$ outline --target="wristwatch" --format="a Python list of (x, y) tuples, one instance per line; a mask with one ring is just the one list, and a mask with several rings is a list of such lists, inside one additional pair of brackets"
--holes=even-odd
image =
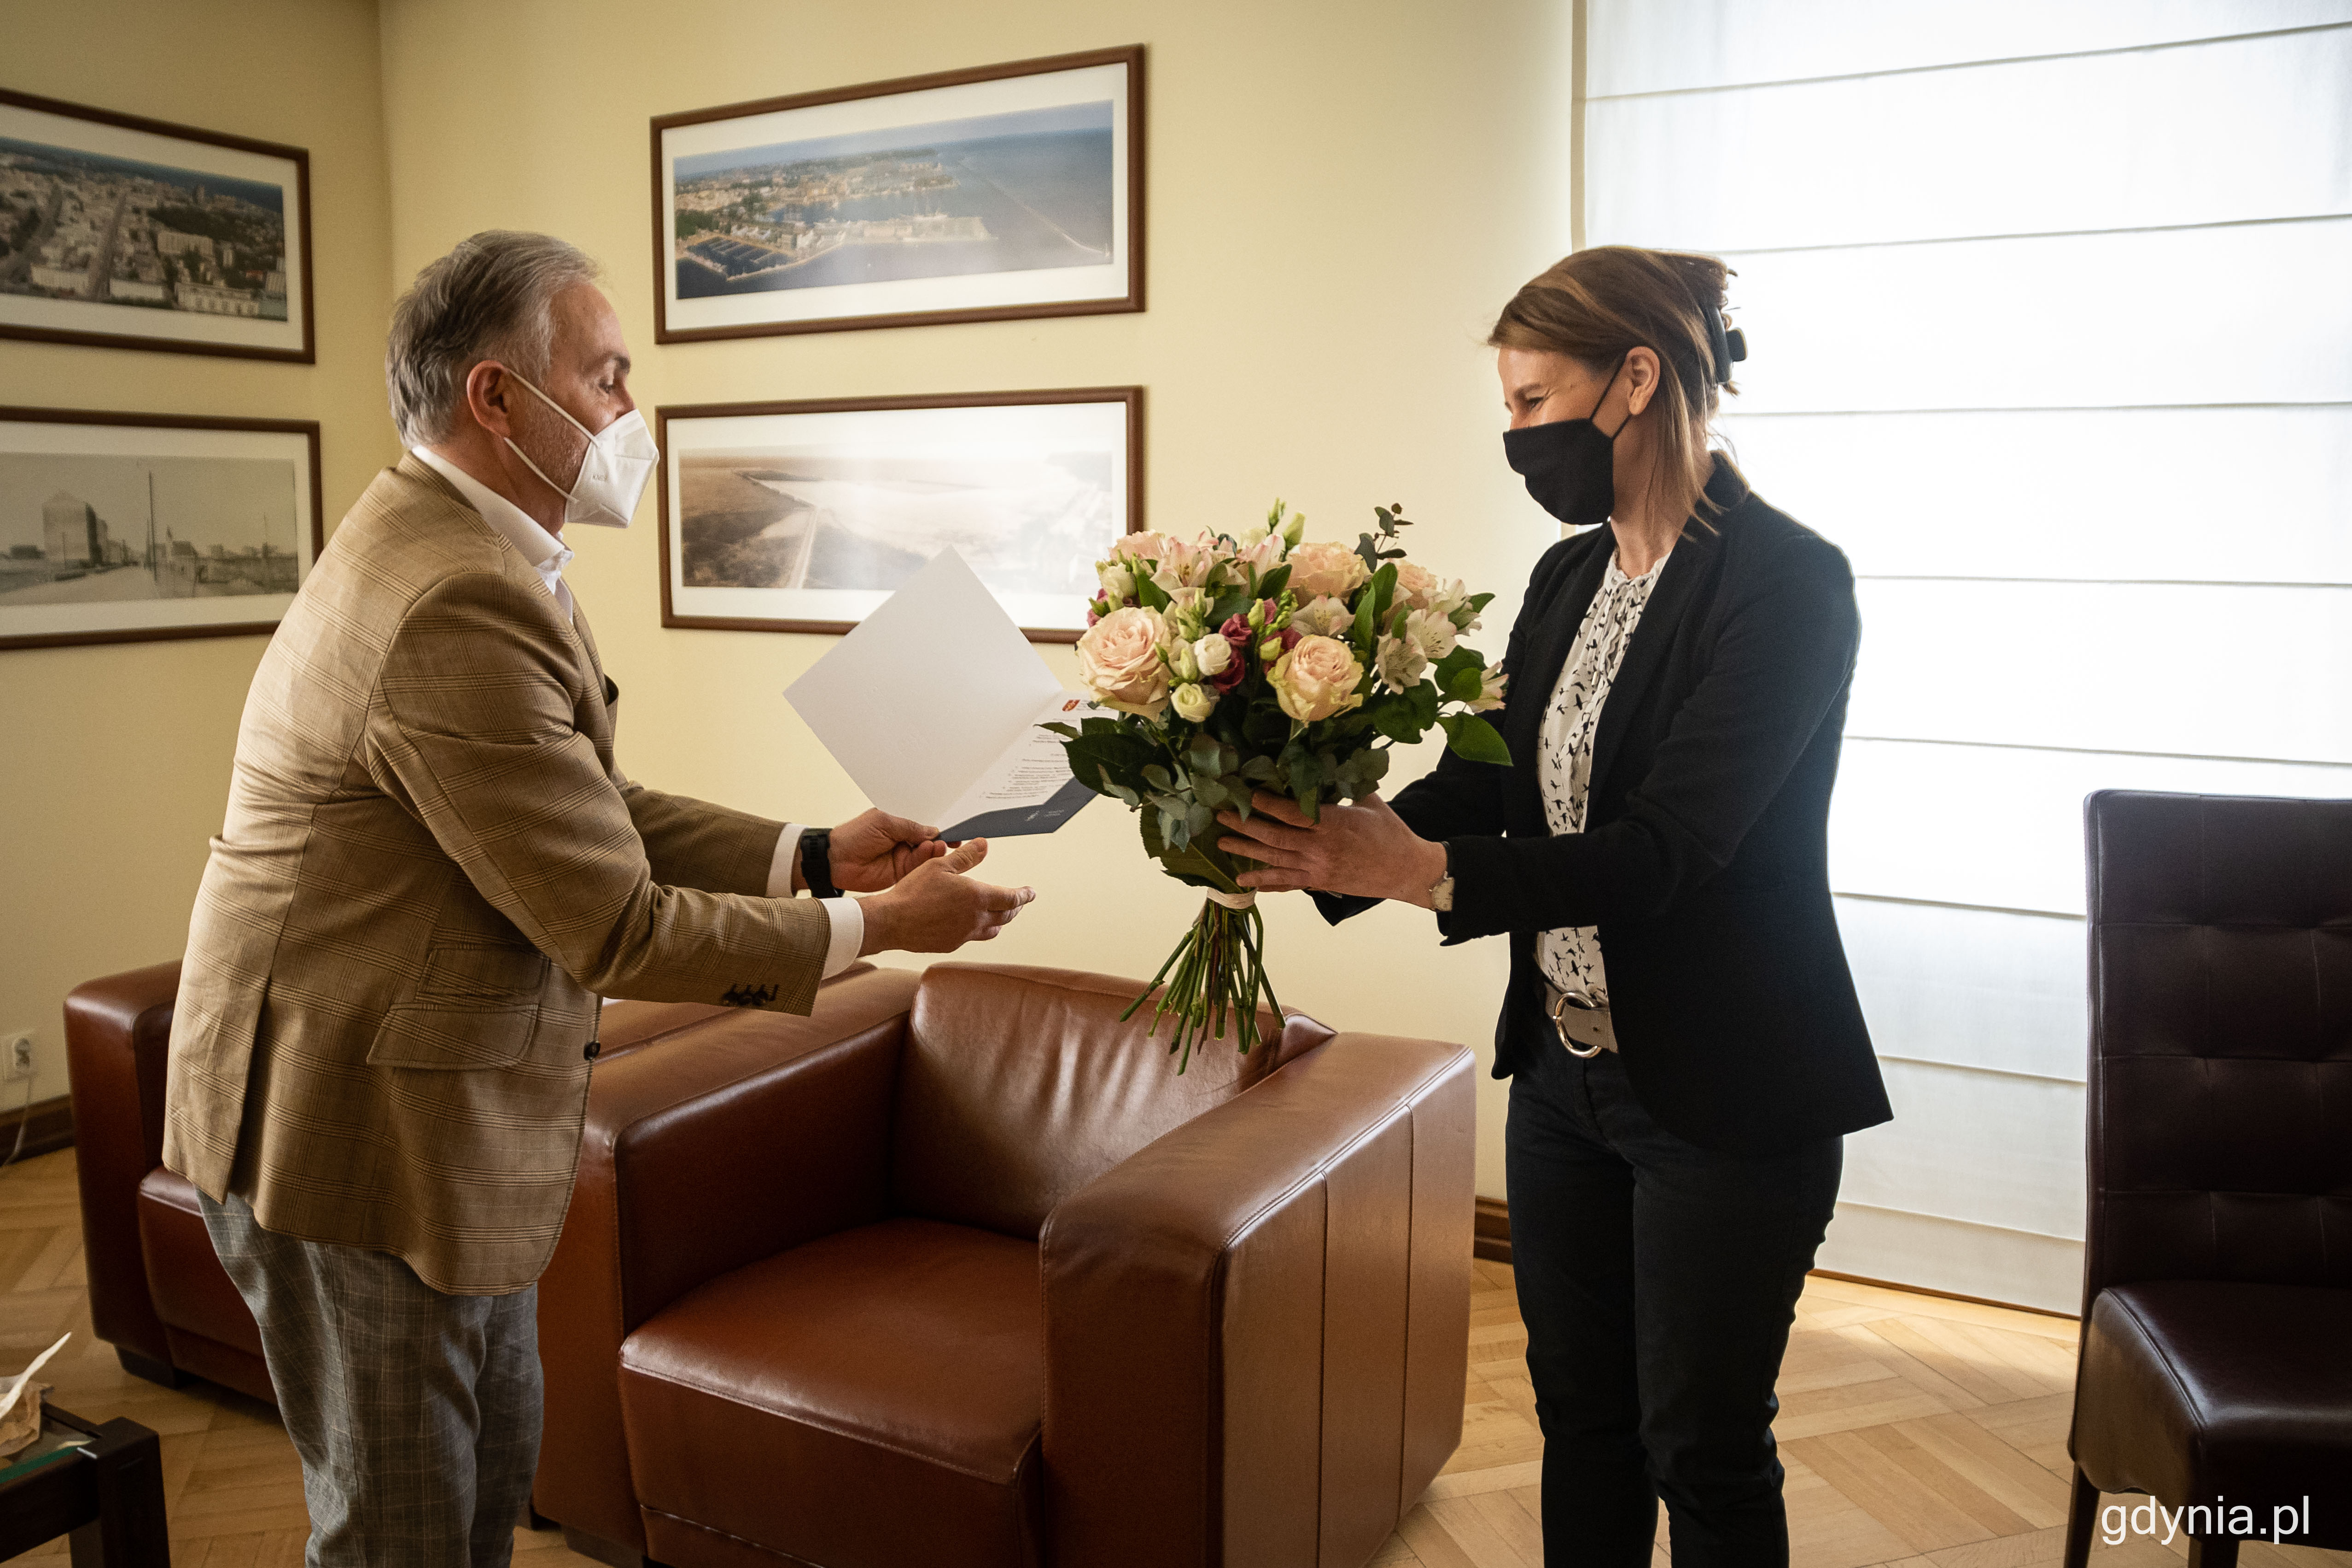
[(1429, 892), (1433, 911), (1439, 914), (1451, 914), (1454, 905), (1454, 878), (1451, 871), (1449, 849), (1446, 873), (1430, 886)]
[(799, 843), (802, 876), (812, 894), (819, 900), (842, 897), (842, 891), (832, 880), (829, 850), (829, 829), (809, 829), (803, 831)]

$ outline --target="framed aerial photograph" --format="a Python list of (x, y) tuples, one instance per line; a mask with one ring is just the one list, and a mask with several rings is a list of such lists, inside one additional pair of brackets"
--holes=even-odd
[(224, 419), (0, 407), (0, 650), (268, 632), (280, 621), (323, 546), (319, 425), (313, 422)]
[(1120, 535), (1140, 528), (1140, 387), (1118, 387), (929, 397), (683, 406), (656, 409), (664, 626), (834, 633), (846, 632), (943, 549), (955, 548), (1034, 642), (1074, 642), (1086, 626), (1087, 602), (1097, 590), (1095, 566)]
[(0, 337), (312, 363), (315, 360), (312, 318), (308, 155), (306, 150), (209, 132), (0, 89)]
[(660, 117), (652, 121), (656, 341), (667, 341), (1143, 309), (1143, 48), (1138, 46), (887, 81)]

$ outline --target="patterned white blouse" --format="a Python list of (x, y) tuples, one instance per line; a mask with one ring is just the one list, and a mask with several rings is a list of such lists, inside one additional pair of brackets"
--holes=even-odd
[[(1557, 836), (1584, 830), (1595, 733), (1610, 689), (1664, 563), (1664, 557), (1640, 578), (1627, 578), (1612, 554), (1604, 578), (1580, 628), (1544, 715), (1538, 737), (1539, 781), (1549, 830)], [(1550, 928), (1538, 937), (1538, 959), (1546, 977), (1561, 991), (1585, 991), (1601, 1007), (1609, 1001), (1603, 957), (1594, 926)]]

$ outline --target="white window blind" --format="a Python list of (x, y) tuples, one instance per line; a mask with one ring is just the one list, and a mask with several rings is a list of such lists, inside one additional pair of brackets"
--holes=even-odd
[(2085, 1033), (2081, 799), (2099, 787), (2352, 797), (2352, 0), (1583, 0), (1581, 239), (1717, 252), (1738, 270), (1731, 298), (1752, 349), (1724, 428), (1760, 493), (1843, 547), (1855, 568), (1865, 629), (1832, 824), (1832, 882), (1898, 1120), (1850, 1140), (1844, 1192), (1822, 1267), (2063, 1311), (2079, 1304)]

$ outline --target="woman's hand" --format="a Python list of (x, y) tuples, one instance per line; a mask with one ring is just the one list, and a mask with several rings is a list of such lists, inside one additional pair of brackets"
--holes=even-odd
[(832, 877), (835, 885), (846, 892), (877, 893), (889, 888), (918, 867), (950, 852), (950, 846), (939, 839), (936, 829), (872, 809), (831, 831), (829, 848)]
[(1265, 869), (1244, 873), (1238, 879), (1244, 888), (1264, 891), (1318, 890), (1330, 893), (1392, 899), (1431, 908), (1430, 888), (1445, 875), (1446, 856), (1444, 845), (1418, 837), (1377, 794), (1366, 794), (1355, 804), (1325, 803), (1318, 821), (1310, 822), (1292, 800), (1259, 791), (1253, 796), (1253, 815), (1245, 821), (1232, 812), (1220, 813), (1217, 820), (1230, 833), (1218, 842), (1223, 852), (1264, 862)]

